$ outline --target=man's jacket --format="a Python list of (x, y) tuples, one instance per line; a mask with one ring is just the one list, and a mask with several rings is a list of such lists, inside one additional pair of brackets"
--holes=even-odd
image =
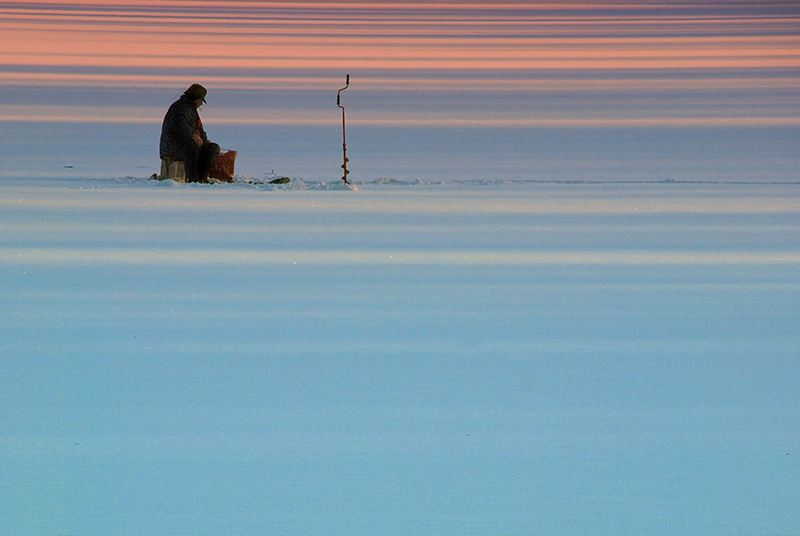
[(186, 95), (182, 95), (180, 99), (173, 103), (168, 110), (163, 121), (160, 142), (160, 157), (173, 156), (183, 156), (184, 148), (194, 146), (193, 135), (198, 134), (205, 143), (208, 139), (198, 113), (193, 103)]

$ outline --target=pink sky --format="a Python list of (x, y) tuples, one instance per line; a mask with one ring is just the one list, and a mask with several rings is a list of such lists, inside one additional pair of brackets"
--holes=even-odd
[[(702, 74), (704, 88), (736, 86), (762, 90), (800, 88), (800, 19), (789, 3), (760, 4), (759, 10), (746, 3), (693, 3), (683, 6), (637, 2), (540, 4), (521, 3), (239, 2), (120, 2), (33, 1), (0, 5), (0, 87), (58, 85), (97, 87), (169, 87), (185, 85), (189, 78), (174, 69), (206, 70), (212, 86), (234, 89), (320, 88), (338, 84), (341, 77), (331, 78), (331, 71), (359, 73), (359, 88), (401, 87), (413, 71), (413, 87), (445, 92), (456, 83), (459, 89), (534, 91), (547, 84), (567, 92), (591, 90), (620, 84), (619, 72), (626, 72), (624, 88), (647, 92), (668, 86), (692, 92)], [(757, 103), (748, 103), (731, 116), (715, 112), (707, 121), (799, 123), (796, 108), (787, 113), (763, 113)], [(0, 101), (0, 118), (25, 118), (27, 113), (71, 117), (69, 113), (30, 108), (11, 110)], [(622, 121), (698, 122), (697, 116), (619, 117)], [(461, 121), (486, 121), (488, 116), (466, 114)], [(541, 121), (576, 120), (566, 115), (537, 118)], [(447, 117), (441, 121), (458, 121), (460, 117)]]
[(575, 4), (566, 12), (543, 6), (440, 3), (436, 4), (213, 2), (101, 2), (95, 3), (57, 2), (25, 2), (22, 7), (0, 7), (0, 66), (141, 67), (278, 68), (405, 69), (685, 69), (746, 68), (765, 67), (800, 68), (800, 21), (767, 14), (753, 16), (707, 15), (705, 9), (680, 13), (643, 4), (601, 9), (585, 4)]

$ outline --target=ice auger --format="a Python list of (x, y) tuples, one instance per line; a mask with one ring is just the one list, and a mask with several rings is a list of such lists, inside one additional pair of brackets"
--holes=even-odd
[(347, 177), (349, 173), (347, 166), (349, 160), (347, 157), (346, 136), (345, 115), (345, 108), (341, 104), (341, 92), (349, 87), (349, 74), (346, 75), (346, 85), (337, 92), (337, 106), (342, 109), (342, 120), (343, 142), (343, 165), (341, 166), (344, 170), (342, 178), (345, 184), (350, 184)]

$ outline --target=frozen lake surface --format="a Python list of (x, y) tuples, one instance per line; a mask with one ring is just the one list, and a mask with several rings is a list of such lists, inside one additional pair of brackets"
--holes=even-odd
[(60, 179), (0, 181), (0, 532), (25, 536), (236, 535), (587, 535), (800, 534), (800, 186), (793, 184), (628, 183), (369, 183), (352, 192), (335, 184), (295, 183), (287, 187), (179, 185), (132, 179)]

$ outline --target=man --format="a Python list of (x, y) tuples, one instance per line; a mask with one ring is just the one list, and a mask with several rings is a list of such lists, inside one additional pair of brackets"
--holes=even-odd
[(160, 156), (163, 160), (166, 157), (184, 161), (187, 182), (196, 182), (207, 183), (209, 173), (213, 167), (220, 153), (220, 145), (209, 141), (197, 111), (206, 101), (207, 90), (201, 84), (192, 84), (177, 101), (170, 106), (163, 120), (160, 142)]

